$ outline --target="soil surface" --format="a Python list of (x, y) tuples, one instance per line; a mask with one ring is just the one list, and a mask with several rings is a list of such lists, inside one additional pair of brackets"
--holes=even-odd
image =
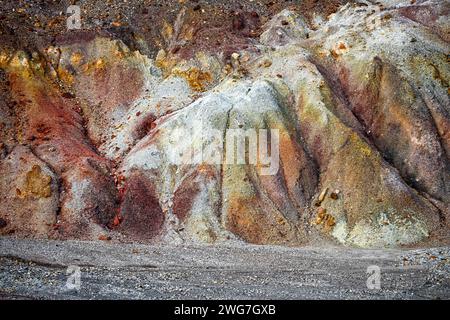
[[(274, 246), (260, 246), (235, 244), (224, 246), (188, 246), (168, 247), (101, 242), (22, 240), (11, 238), (0, 238), (0, 298), (5, 299), (27, 298), (32, 299), (450, 299), (450, 248), (446, 247), (412, 250), (369, 250), (332, 247), (312, 247), (290, 248)], [(66, 288), (67, 269), (70, 265), (81, 267), (80, 290)], [(369, 266), (378, 266), (381, 272), (380, 289), (368, 289), (367, 284)]]

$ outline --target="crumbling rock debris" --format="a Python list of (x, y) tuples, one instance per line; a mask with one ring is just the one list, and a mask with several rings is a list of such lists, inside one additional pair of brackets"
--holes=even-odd
[[(153, 242), (162, 243), (241, 241), (260, 244), (298, 245), (328, 241), (359, 247), (393, 247), (448, 243), (450, 227), (450, 133), (448, 3), (438, 1), (418, 2), (385, 0), (376, 7), (360, 1), (308, 1), (283, 7), (275, 2), (259, 10), (252, 1), (228, 12), (222, 2), (209, 5), (176, 3), (175, 9), (163, 16), (161, 28), (151, 28), (121, 11), (105, 22), (107, 30), (98, 27), (61, 33), (50, 41), (24, 36), (21, 43), (2, 31), (0, 50), (0, 228), (1, 235), (14, 232), (19, 236)], [(229, 163), (223, 157), (235, 147), (227, 145), (227, 132), (266, 132), (277, 131), (277, 138), (270, 132), (270, 154), (279, 160), (274, 171), (266, 175), (267, 166), (260, 159), (250, 164), (251, 155), (246, 152), (244, 163)], [(162, 9), (137, 7), (133, 14), (161, 14)], [(208, 159), (190, 159), (199, 149)]]

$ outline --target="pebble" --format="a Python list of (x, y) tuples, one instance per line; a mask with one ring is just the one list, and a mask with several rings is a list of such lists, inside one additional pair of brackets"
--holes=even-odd
[(263, 64), (264, 67), (270, 67), (272, 65), (272, 61), (267, 59), (267, 60), (264, 61)]
[(334, 190), (335, 191), (331, 192), (330, 197), (331, 199), (336, 200), (337, 200), (339, 196), (340, 190), (336, 190), (338, 189)]
[(318, 200), (321, 202), (324, 200), (326, 195), (328, 191), (328, 188), (325, 188), (321, 193), (319, 196)]

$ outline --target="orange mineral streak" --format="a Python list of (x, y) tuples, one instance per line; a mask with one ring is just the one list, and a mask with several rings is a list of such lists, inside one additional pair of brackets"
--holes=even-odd
[(293, 188), (295, 184), (296, 184), (300, 174), (300, 170), (302, 166), (299, 151), (300, 146), (296, 144), (286, 132), (280, 132), (280, 140), (279, 144), (280, 152), (280, 167), (282, 164), (282, 168), (280, 168), (283, 172), (288, 188)]
[(244, 200), (236, 197), (230, 200), (230, 206), (227, 215), (228, 219), (227, 224), (227, 229), (243, 238), (247, 241), (251, 243), (262, 243), (263, 239), (264, 230), (262, 226), (258, 222), (257, 215), (254, 214), (254, 208), (258, 202), (256, 198)]

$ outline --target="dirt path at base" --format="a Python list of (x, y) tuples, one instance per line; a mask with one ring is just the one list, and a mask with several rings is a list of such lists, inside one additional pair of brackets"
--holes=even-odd
[[(334, 247), (311, 247), (293, 248), (248, 245), (184, 246), (175, 247), (109, 243), (105, 242), (22, 240), (0, 237), (0, 299), (24, 298), (39, 299), (450, 299), (450, 247), (409, 250), (369, 250)], [(80, 288), (70, 290), (66, 285), (68, 277), (66, 273), (69, 265), (78, 266), (80, 271)], [(368, 289), (367, 284), (369, 266), (378, 266), (380, 270), (380, 289)]]

